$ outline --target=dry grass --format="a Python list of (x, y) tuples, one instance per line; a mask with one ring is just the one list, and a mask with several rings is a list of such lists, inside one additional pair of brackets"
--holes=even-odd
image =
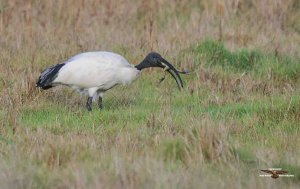
[[(0, 178), (1, 188), (277, 188), (298, 188), (300, 180), (299, 120), (300, 114), (299, 84), (300, 32), (300, 3), (296, 0), (234, 0), (130, 1), (86, 0), (50, 1), (26, 0), (1, 0), (0, 5), (0, 107)], [(65, 89), (59, 87), (49, 91), (40, 91), (35, 88), (35, 81), (45, 67), (58, 63), (77, 53), (91, 50), (105, 50), (120, 53), (135, 65), (151, 50), (159, 52), (178, 67), (191, 69), (194, 73), (184, 78), (186, 86), (182, 93), (173, 90), (174, 82), (168, 80), (158, 86), (157, 81), (162, 74), (153, 70), (148, 71), (137, 81), (129, 87), (116, 87), (104, 97), (104, 110), (87, 113), (83, 107), (84, 99)], [(274, 180), (258, 177), (260, 169), (276, 166), (289, 170), (296, 177)]]

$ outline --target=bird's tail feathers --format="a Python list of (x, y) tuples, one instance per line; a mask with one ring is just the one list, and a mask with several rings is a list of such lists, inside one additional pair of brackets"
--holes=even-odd
[(65, 64), (66, 63), (61, 63), (63, 64), (58, 64), (54, 66), (50, 67), (43, 71), (38, 80), (36, 84), (36, 87), (39, 87), (45, 90), (54, 87), (51, 85), (53, 80), (56, 78), (59, 71)]

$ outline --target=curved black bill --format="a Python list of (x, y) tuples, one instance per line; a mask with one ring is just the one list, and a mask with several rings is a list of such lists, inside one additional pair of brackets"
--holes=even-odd
[(183, 83), (181, 78), (179, 74), (179, 73), (184, 74), (190, 73), (186, 71), (178, 71), (172, 64), (167, 61), (163, 59), (162, 62), (162, 63), (165, 67), (164, 66), (165, 71), (166, 71), (171, 74), (171, 75), (175, 80), (180, 91), (183, 87)]

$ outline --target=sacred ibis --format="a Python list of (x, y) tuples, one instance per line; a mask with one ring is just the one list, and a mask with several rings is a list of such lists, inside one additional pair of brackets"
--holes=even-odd
[(76, 55), (64, 62), (45, 69), (41, 74), (35, 86), (45, 90), (58, 85), (63, 85), (68, 86), (80, 93), (88, 96), (86, 107), (90, 112), (92, 109), (92, 100), (98, 98), (98, 105), (101, 110), (102, 108), (102, 100), (104, 92), (112, 88), (118, 84), (129, 84), (138, 77), (141, 71), (146, 68), (153, 67), (159, 67), (170, 73), (177, 83), (179, 89), (183, 88), (183, 84), (179, 73), (184, 74), (189, 73), (186, 71), (178, 71), (172, 64), (167, 61), (159, 54), (155, 52), (150, 53), (137, 65), (129, 64), (125, 58), (118, 54), (110, 52), (101, 51), (99, 52), (87, 52)]

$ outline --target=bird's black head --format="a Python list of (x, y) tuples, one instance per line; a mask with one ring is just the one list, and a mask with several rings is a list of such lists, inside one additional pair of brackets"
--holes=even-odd
[(138, 70), (141, 70), (145, 68), (154, 67), (159, 67), (164, 69), (164, 71), (166, 71), (171, 74), (174, 79), (175, 79), (179, 89), (183, 88), (183, 85), (182, 80), (179, 74), (179, 73), (183, 74), (187, 74), (189, 72), (183, 71), (179, 71), (170, 63), (163, 58), (162, 57), (159, 53), (153, 52), (152, 52), (148, 54), (141, 63), (135, 66)]
[(163, 59), (161, 55), (155, 52), (152, 52), (150, 53), (146, 56), (144, 60), (151, 66), (149, 67), (162, 67), (162, 64), (161, 63)]

